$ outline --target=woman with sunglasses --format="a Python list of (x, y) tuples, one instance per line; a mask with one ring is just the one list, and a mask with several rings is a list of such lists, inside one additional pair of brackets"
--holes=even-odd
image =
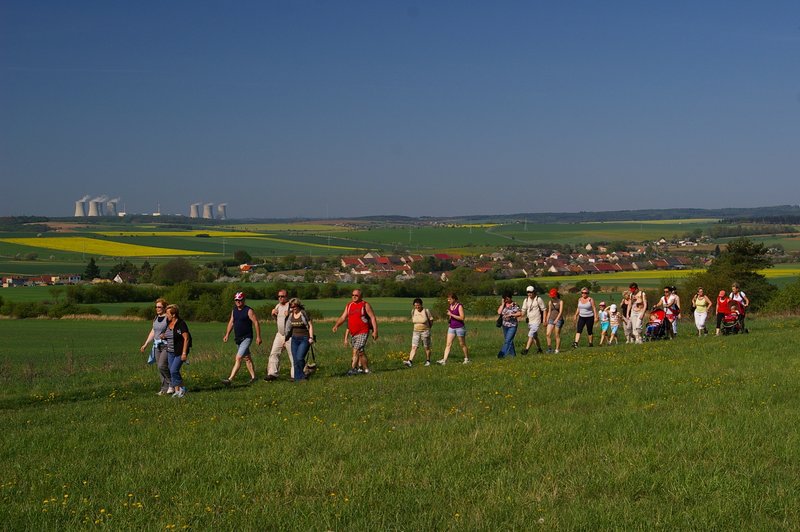
[(169, 323), (167, 319), (166, 312), (167, 302), (162, 298), (158, 298), (155, 303), (156, 316), (153, 321), (152, 327), (144, 344), (141, 346), (140, 351), (143, 353), (150, 342), (153, 341), (153, 345), (151, 349), (151, 354), (154, 358), (160, 374), (161, 380), (161, 386), (160, 391), (156, 394), (160, 396), (173, 393), (174, 389), (170, 384), (171, 376), (168, 361), (167, 343), (162, 337), (166, 332)]
[(593, 347), (593, 326), (598, 317), (597, 310), (593, 298), (590, 297), (588, 288), (582, 288), (580, 297), (577, 302), (577, 307), (574, 316), (574, 320), (576, 323), (576, 332), (574, 341), (571, 347), (578, 348), (580, 339), (584, 327), (586, 328), (589, 347)]

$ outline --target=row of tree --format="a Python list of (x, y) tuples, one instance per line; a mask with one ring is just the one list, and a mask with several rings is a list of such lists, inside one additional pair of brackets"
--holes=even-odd
[[(170, 275), (170, 283), (139, 285), (109, 283), (96, 285), (76, 285), (64, 287), (51, 287), (52, 300), (38, 303), (19, 303), (0, 300), (0, 313), (18, 317), (45, 315), (55, 317), (78, 313), (100, 313), (93, 305), (102, 303), (151, 302), (160, 297), (179, 304), (186, 319), (197, 321), (224, 321), (228, 316), (231, 301), (236, 291), (245, 290), (250, 300), (272, 300), (279, 289), (285, 289), (293, 296), (306, 300), (325, 298), (347, 298), (354, 285), (330, 283), (293, 283), (281, 282), (254, 284), (197, 282), (194, 267), (182, 258), (153, 268), (153, 276), (162, 267), (161, 273)], [(730, 291), (732, 282), (738, 282), (751, 299), (753, 311), (761, 309), (773, 312), (789, 312), (800, 308), (800, 280), (781, 290), (773, 285), (759, 272), (772, 266), (765, 246), (744, 237), (730, 242), (709, 268), (679, 280), (664, 280), (668, 284), (677, 284), (685, 307), (697, 288), (702, 286), (711, 298), (720, 290)], [(466, 268), (458, 268), (449, 273), (449, 281), (443, 282), (432, 276), (423, 275), (404, 281), (382, 279), (359, 285), (366, 297), (419, 297), (439, 300), (437, 305), (442, 305), (446, 293), (456, 293), (474, 315), (492, 315), (496, 309), (497, 294), (507, 291), (522, 295), (528, 285), (533, 284), (542, 295), (551, 287), (563, 288), (558, 280), (551, 284), (541, 285), (528, 279), (520, 279), (498, 282), (488, 275)], [(127, 310), (125, 314), (151, 318), (153, 309), (149, 306), (138, 306)], [(596, 291), (600, 288), (596, 282), (583, 279), (574, 284), (576, 288), (587, 286)], [(268, 313), (269, 307), (261, 310)]]

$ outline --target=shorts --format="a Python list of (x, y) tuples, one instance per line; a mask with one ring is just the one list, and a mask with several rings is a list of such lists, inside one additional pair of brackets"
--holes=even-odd
[(578, 316), (576, 331), (580, 335), (583, 331), (585, 325), (588, 335), (593, 335), (594, 316), (590, 316), (586, 317), (582, 316)]
[(559, 322), (555, 322), (552, 320), (548, 320), (548, 326), (553, 326), (559, 329), (563, 328), (563, 327), (565, 320), (562, 318), (557, 321)]
[(431, 331), (432, 330), (428, 329), (423, 331), (413, 331), (412, 340), (412, 347), (418, 347), (421, 341), (422, 345), (427, 349), (431, 349)]
[(607, 332), (609, 328), (610, 324), (609, 322), (601, 322), (601, 332)]
[(461, 337), (465, 337), (466, 333), (466, 329), (465, 327), (455, 328), (456, 329), (448, 327), (448, 333), (447, 331), (448, 336), (451, 335), (455, 335)]
[(616, 337), (618, 329), (619, 326), (617, 325), (615, 325), (611, 327), (611, 335)]
[(529, 329), (528, 333), (528, 337), (531, 338), (537, 337), (536, 336), (539, 328), (541, 324), (540, 322), (535, 322), (537, 323), (529, 323), (528, 326)]
[(251, 354), (249, 348), (254, 338), (249, 338), (245, 338), (239, 343), (236, 356), (242, 358), (240, 357), (250, 356)]
[(359, 351), (363, 351), (367, 343), (369, 337), (369, 333), (364, 333), (353, 336), (351, 336), (350, 341), (351, 345), (355, 350)]

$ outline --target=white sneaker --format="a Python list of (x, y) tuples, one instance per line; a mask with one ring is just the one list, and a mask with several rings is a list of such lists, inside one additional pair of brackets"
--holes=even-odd
[(426, 366), (426, 367), (431, 365), (431, 364), (430, 360), (426, 360), (426, 363), (425, 361), (424, 366)]
[(441, 359), (437, 361), (437, 364), (441, 365), (445, 365), (446, 364), (446, 360), (445, 359)]
[(364, 369), (362, 373), (365, 374), (369, 374), (372, 372), (368, 369)]
[(465, 358), (463, 361), (463, 364), (468, 364), (470, 363), (470, 359), (469, 358)]
[(402, 362), (404, 363), (403, 364), (408, 367), (412, 367), (412, 361), (410, 360), (406, 360)]
[(557, 353), (561, 352), (557, 349), (555, 349), (554, 352), (555, 354), (559, 354)]
[(175, 391), (173, 387), (171, 386), (167, 388), (166, 394), (173, 394)]
[(183, 398), (185, 395), (185, 388), (184, 390), (183, 388), (179, 390), (174, 392), (173, 394), (173, 398)]

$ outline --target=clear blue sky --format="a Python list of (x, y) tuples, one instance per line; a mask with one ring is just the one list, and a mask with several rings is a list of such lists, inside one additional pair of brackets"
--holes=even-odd
[(328, 217), (386, 214), (413, 216), (687, 207), (740, 207), (798, 203), (800, 158), (800, 1), (580, 1), (414, 2), (384, 1), (52, 1), (2, 0), (0, 10), (0, 215), (70, 216), (83, 195), (119, 197), (130, 212), (187, 213), (192, 202), (227, 202), (230, 217)]

